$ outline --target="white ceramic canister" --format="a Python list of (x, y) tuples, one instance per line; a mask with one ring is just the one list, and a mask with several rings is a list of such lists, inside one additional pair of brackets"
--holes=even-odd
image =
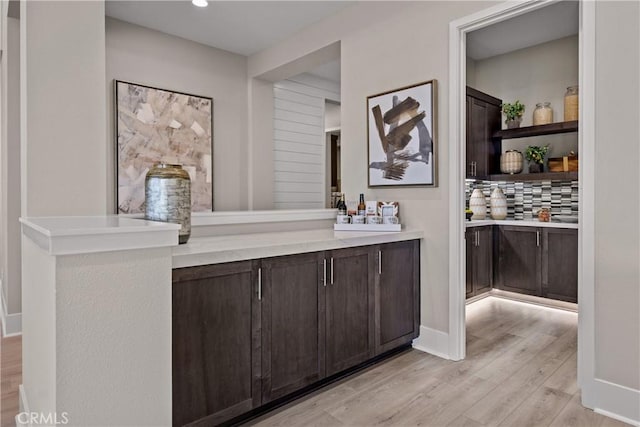
[(523, 169), (523, 156), (521, 152), (517, 150), (508, 150), (500, 156), (500, 169), (502, 173), (509, 174), (515, 174), (520, 173)]
[(472, 193), (469, 200), (469, 207), (473, 214), (471, 218), (473, 220), (480, 220), (486, 218), (486, 209), (487, 205), (485, 196), (480, 189), (475, 189)]
[(493, 189), (490, 199), (490, 203), (491, 217), (495, 220), (502, 220), (506, 219), (507, 215), (507, 201), (505, 195), (500, 188)]

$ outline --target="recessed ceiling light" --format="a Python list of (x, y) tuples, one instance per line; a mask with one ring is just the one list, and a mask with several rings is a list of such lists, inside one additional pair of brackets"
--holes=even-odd
[(208, 5), (208, 1), (206, 0), (192, 0), (192, 4), (198, 7), (207, 7)]

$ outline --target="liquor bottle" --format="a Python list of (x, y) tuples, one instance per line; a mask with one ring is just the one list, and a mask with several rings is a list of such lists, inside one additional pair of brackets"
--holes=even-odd
[(338, 201), (336, 207), (338, 211), (338, 215), (345, 215), (347, 214), (347, 210), (344, 193), (341, 193), (340, 199)]
[(364, 216), (366, 212), (366, 207), (363, 193), (361, 193), (359, 198), (358, 211), (358, 215), (360, 215)]

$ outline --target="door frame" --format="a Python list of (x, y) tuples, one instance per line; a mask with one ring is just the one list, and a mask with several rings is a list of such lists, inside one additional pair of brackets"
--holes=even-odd
[[(464, 242), (465, 170), (466, 113), (465, 109), (466, 79), (466, 33), (551, 5), (558, 0), (524, 0), (516, 2), (506, 2), (451, 22), (449, 30), (449, 134), (450, 141), (449, 162), (449, 178), (451, 185), (449, 205), (449, 357), (453, 360), (460, 360), (465, 358), (465, 246)], [(594, 239), (595, 234), (594, 201), (595, 189), (595, 2), (581, 0), (579, 14), (579, 75), (580, 91), (578, 144), (580, 153), (579, 186), (579, 250), (578, 281), (579, 285), (578, 356), (578, 383), (582, 390), (582, 404), (592, 409), (594, 405), (595, 359), (594, 335), (595, 331), (595, 273), (594, 269), (595, 261)]]

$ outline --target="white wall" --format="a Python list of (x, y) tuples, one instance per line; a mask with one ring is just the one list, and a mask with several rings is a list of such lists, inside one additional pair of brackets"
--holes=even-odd
[(113, 118), (113, 79), (124, 80), (161, 88), (196, 94), (213, 98), (214, 106), (213, 130), (214, 194), (214, 210), (243, 210), (247, 208), (247, 155), (248, 123), (246, 57), (106, 17), (106, 74), (108, 115), (107, 136), (108, 165), (108, 181), (110, 188), (108, 195), (108, 207), (111, 212), (115, 211), (115, 142)]
[[(469, 85), (479, 90), (501, 99), (508, 104), (518, 100), (526, 106), (522, 126), (532, 126), (533, 112), (538, 102), (550, 102), (553, 109), (553, 122), (564, 122), (564, 96), (567, 87), (578, 84), (578, 36), (576, 35), (489, 58), (472, 62), (467, 68), (471, 75), (466, 79)], [(531, 138), (523, 138), (503, 141), (503, 150), (517, 149), (523, 152), (528, 145), (550, 145), (549, 157), (557, 157), (565, 155), (572, 150), (577, 152), (578, 144), (577, 133)], [(502, 126), (506, 128), (503, 115)]]
[(341, 119), (340, 114), (341, 112), (339, 104), (331, 102), (325, 102), (325, 120), (324, 125), (325, 127), (325, 131), (329, 131), (339, 129), (341, 124)]
[[(3, 29), (2, 88), (2, 150), (0, 155), (2, 162), (1, 214), (2, 256), (2, 295), (5, 312), (8, 316), (17, 316), (21, 309), (21, 242), (19, 218), (21, 206), (20, 185), (20, 26), (19, 20), (7, 17)], [(12, 317), (10, 317), (5, 325), (8, 333), (20, 331), (10, 329)]]
[[(640, 179), (638, 166), (640, 159), (640, 123), (637, 103), (640, 93), (640, 6), (638, 2), (597, 2), (596, 7), (596, 119), (596, 164), (595, 259), (595, 312), (596, 378), (640, 390), (640, 230), (636, 213), (640, 206), (640, 193), (637, 186)], [(640, 418), (640, 398), (636, 403)]]
[(317, 77), (306, 74), (302, 74), (274, 84), (274, 152), (273, 156), (274, 182), (274, 208), (279, 209), (325, 208), (327, 198), (325, 181), (326, 157), (326, 139), (324, 128), (326, 99), (340, 100), (340, 88), (336, 83)]
[(21, 2), (21, 132), (22, 216), (86, 215), (103, 214), (107, 212), (107, 165), (112, 153), (107, 151), (105, 121), (106, 113), (104, 3), (99, 1), (83, 2), (48, 1), (44, 2)]

